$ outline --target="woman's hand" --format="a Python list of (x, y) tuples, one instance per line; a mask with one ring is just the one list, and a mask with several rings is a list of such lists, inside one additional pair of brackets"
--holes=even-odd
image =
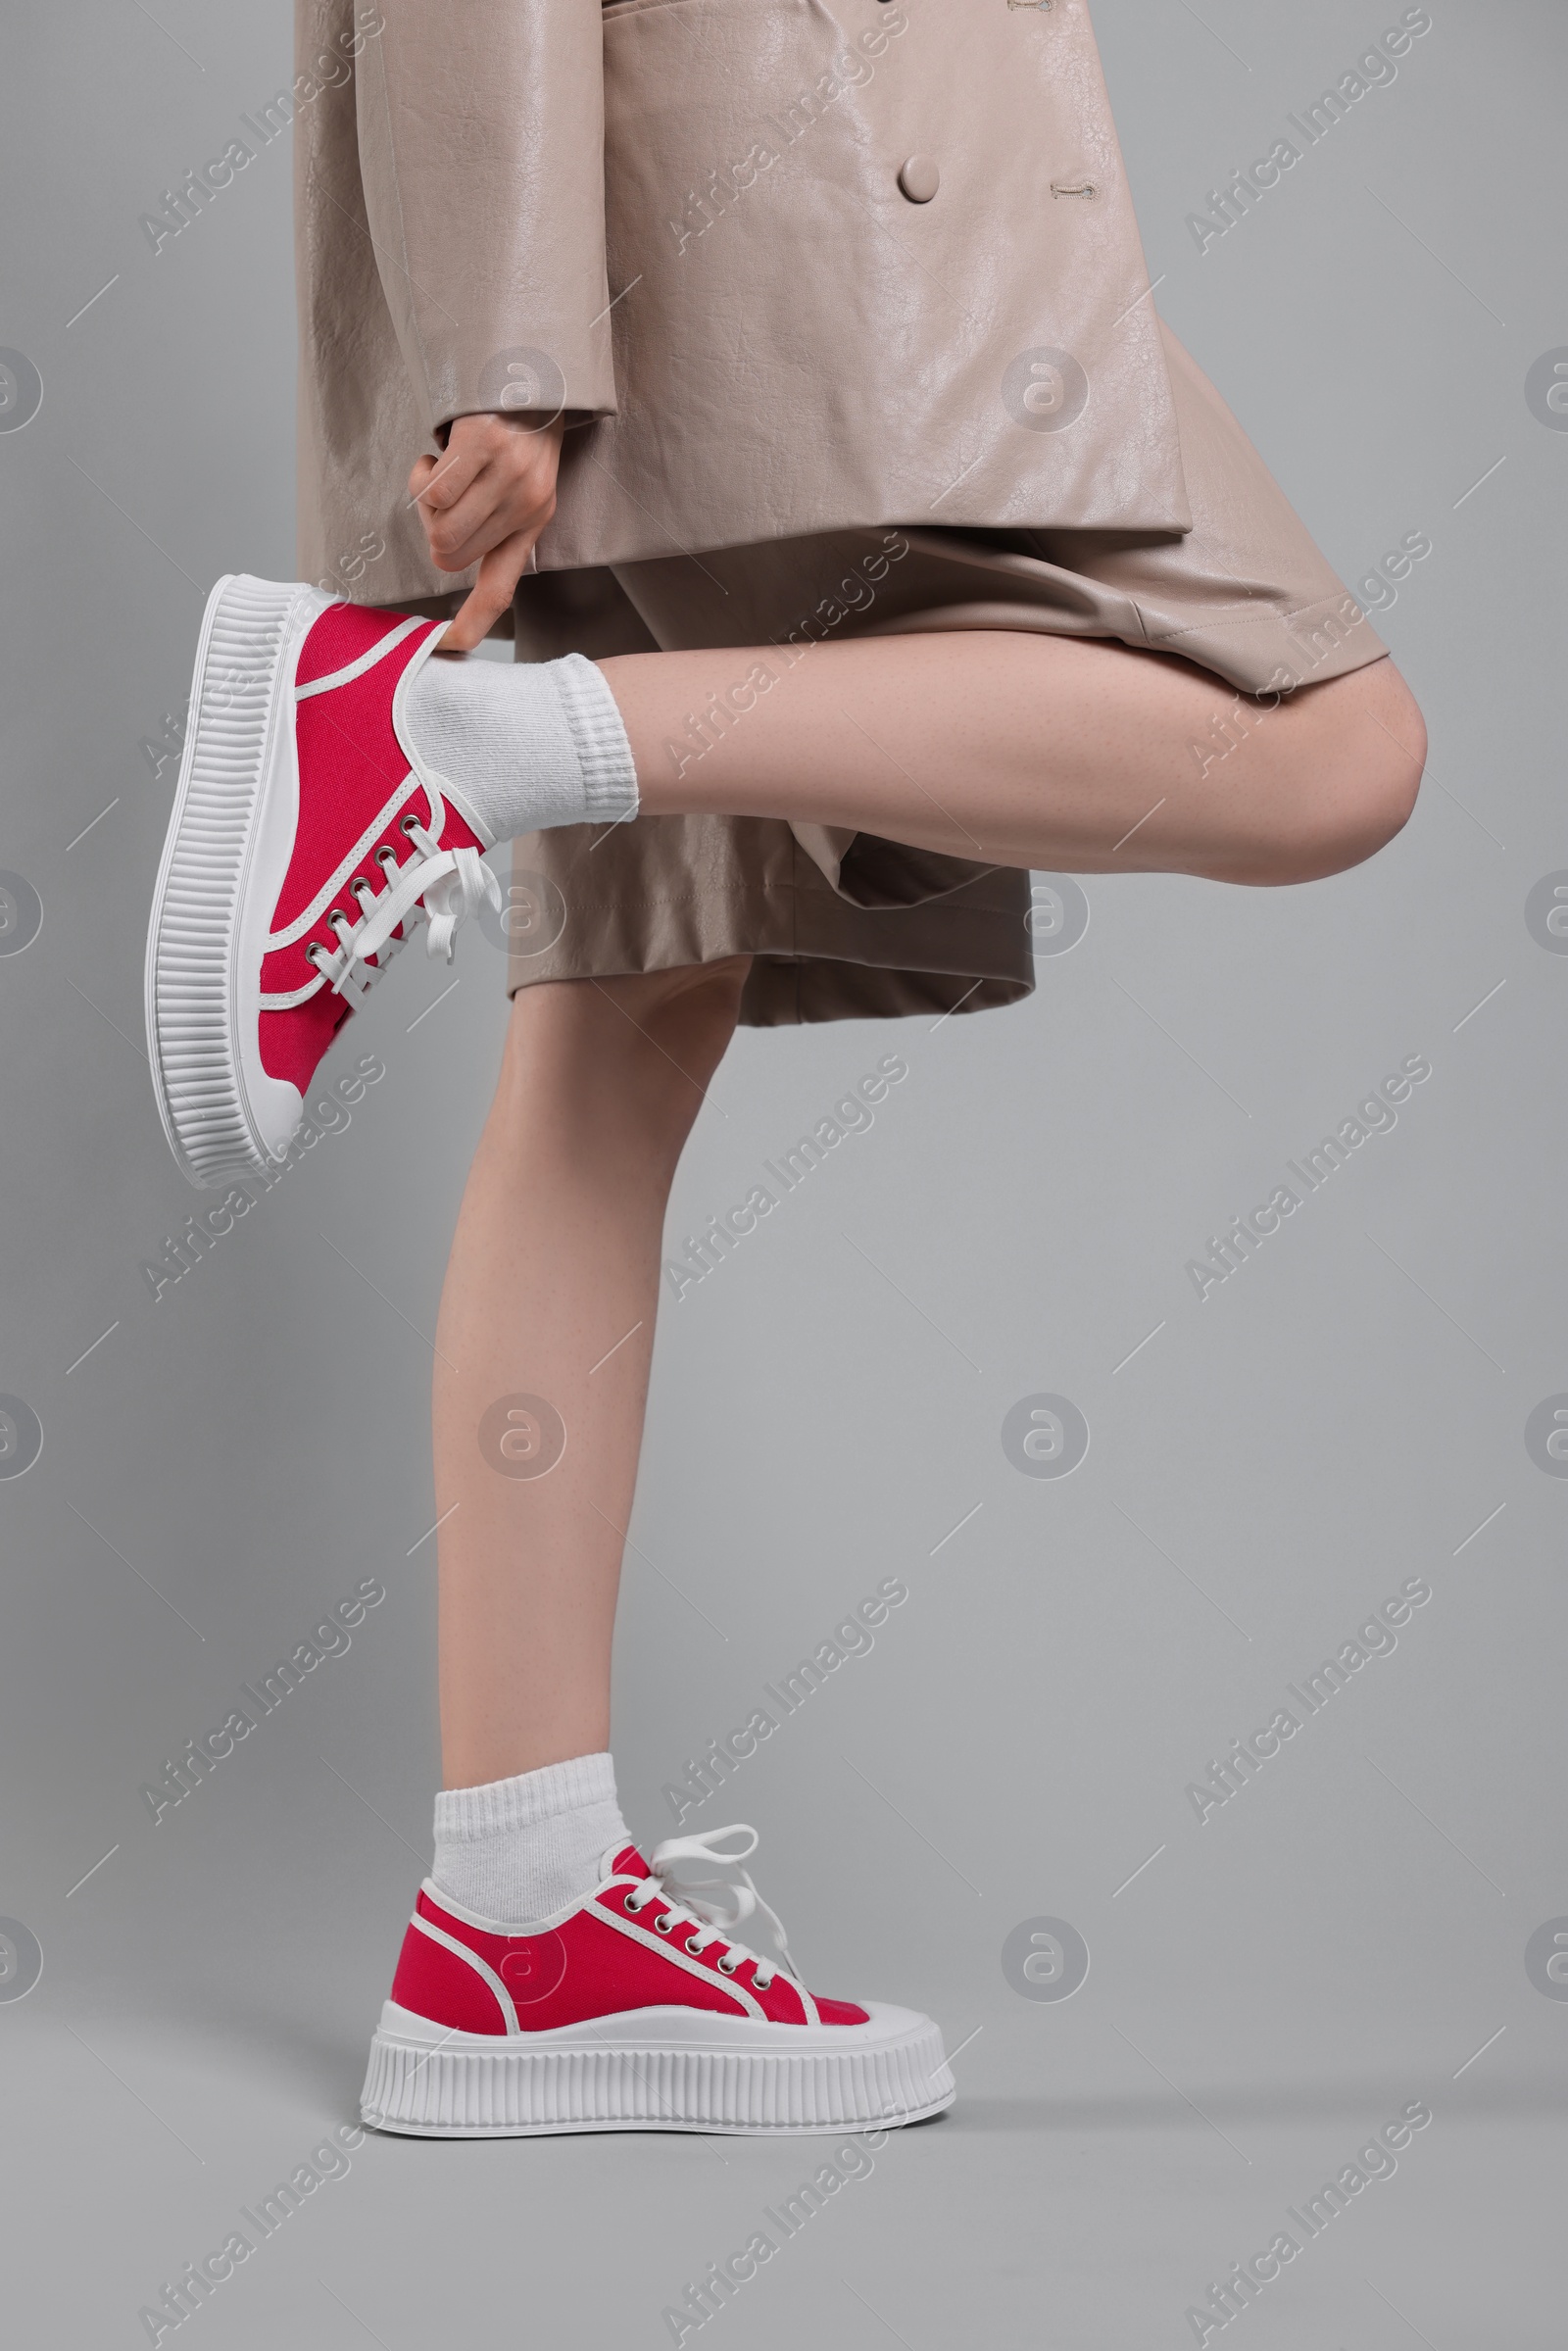
[(467, 653), (477, 646), (512, 600), (517, 581), (528, 566), (535, 542), (555, 512), (557, 475), (564, 424), (561, 417), (542, 425), (534, 415), (485, 413), (465, 415), (454, 421), (444, 456), (420, 456), (411, 473), (408, 490), (417, 505), (433, 562), (443, 571), (458, 572), (479, 563), (478, 579), (445, 633), (439, 651)]

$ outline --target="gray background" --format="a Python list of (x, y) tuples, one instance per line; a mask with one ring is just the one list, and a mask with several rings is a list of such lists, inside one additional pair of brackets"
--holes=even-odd
[[(664, 1321), (619, 1635), (615, 1743), (627, 1814), (646, 1838), (671, 1831), (660, 1787), (887, 1575), (910, 1600), (694, 1822), (756, 1821), (762, 1878), (816, 1985), (929, 2006), (960, 2051), (957, 2109), (888, 2147), (712, 2324), (733, 2342), (1174, 2346), (1194, 2339), (1182, 2314), (1410, 2099), (1436, 2120), (1247, 2316), (1254, 2351), (1555, 2344), (1567, 2009), (1526, 1979), (1527, 1937), (1568, 1908), (1563, 1840), (1564, 1487), (1525, 1453), (1527, 1413), (1568, 1383), (1562, 1229), (1568, 967), (1525, 929), (1528, 889), (1567, 861), (1560, 729), (1562, 481), (1568, 444), (1526, 407), (1529, 365), (1568, 339), (1562, 273), (1564, 20), (1550, 4), (1433, 5), (1434, 29), (1246, 221), (1200, 256), (1184, 218), (1364, 49), (1397, 8), (1102, 0), (1096, 17), (1159, 300), (1350, 582), (1416, 529), (1434, 544), (1380, 622), (1430, 719), (1430, 779), (1411, 828), (1372, 865), (1314, 888), (1247, 895), (1162, 878), (1089, 884), (1092, 925), (1024, 1007), (977, 1020), (743, 1037), (680, 1172), (671, 1236), (719, 1207), (894, 1043), (911, 1067), (877, 1118)], [(32, 12), (13, 24), (2, 166), (10, 247), (1, 335), (42, 372), (42, 411), (0, 444), (6, 533), (4, 864), (40, 893), (42, 934), (0, 967), (6, 1045), (3, 1388), (40, 1415), (42, 1457), (5, 1485), (0, 1906), (42, 1943), (42, 1980), (0, 2013), (9, 2319), (19, 2340), (101, 2346), (144, 2340), (136, 2311), (348, 2116), (427, 1841), (435, 1772), (427, 1348), (449, 1232), (505, 1026), (501, 955), (470, 932), (453, 975), (410, 955), (354, 1027), (388, 1075), (252, 1216), (155, 1304), (137, 1268), (193, 1204), (160, 1135), (140, 1042), (143, 917), (173, 783), (137, 749), (183, 694), (202, 593), (221, 568), (292, 576), (290, 188), (282, 139), (156, 260), (136, 217), (290, 75), (288, 11), (166, 0)], [(643, 2138), (475, 2145), (371, 2141), (200, 2313), (208, 2345), (669, 2340), (660, 2312), (815, 2165), (813, 2145)], [(1183, 1788), (1410, 1575), (1433, 1601), (1245, 1794), (1200, 1827)], [(1199, 1303), (1183, 1265), (1405, 1055), (1420, 1052), (1433, 1077), (1243, 1272)], [(139, 1787), (367, 1574), (388, 1601), (191, 1799), (153, 1828)], [(1071, 1396), (1093, 1431), (1088, 1459), (1063, 1482), (1019, 1476), (999, 1442), (1004, 1414), (1037, 1390)], [(1020, 1998), (1000, 1964), (1009, 1931), (1042, 1914), (1073, 1923), (1094, 1964), (1065, 2004)]]

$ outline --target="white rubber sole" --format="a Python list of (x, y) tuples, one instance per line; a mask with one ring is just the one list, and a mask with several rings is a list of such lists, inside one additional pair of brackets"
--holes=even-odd
[(936, 2114), (952, 2104), (956, 2090), (933, 2021), (904, 2008), (871, 2003), (866, 2026), (813, 2027), (771, 2024), (674, 2007), (622, 2012), (549, 2033), (497, 2036), (450, 2032), (388, 2001), (373, 2038), (361, 2106), (364, 2122), (376, 2130), (434, 2137), (526, 2136), (588, 2131), (682, 2131), (715, 2134), (808, 2135), (903, 2125)]
[(179, 779), (154, 893), (145, 967), (145, 998), (149, 1054), (160, 1116), (176, 1160), (191, 1183), (205, 1187), (275, 1164), (300, 1119), (298, 1090), (268, 1075), (260, 1064), (257, 1024), (262, 953), (292, 847), (298, 803), (291, 692), (300, 644), (328, 598), (306, 586), (229, 574), (217, 583), (208, 601), (198, 644)]

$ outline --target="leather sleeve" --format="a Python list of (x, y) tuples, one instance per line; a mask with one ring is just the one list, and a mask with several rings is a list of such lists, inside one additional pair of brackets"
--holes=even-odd
[(615, 407), (605, 249), (603, 42), (600, 0), (376, 0), (382, 29), (365, 42), (357, 76), (357, 121), (362, 187), (379, 278), (416, 403), (433, 434), (464, 413), (509, 408), (612, 414)]

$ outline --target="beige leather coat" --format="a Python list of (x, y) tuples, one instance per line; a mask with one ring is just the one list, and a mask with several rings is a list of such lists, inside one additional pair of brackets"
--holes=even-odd
[(404, 486), (412, 462), (454, 416), (503, 407), (570, 412), (557, 514), (537, 549), (540, 569), (581, 568), (872, 524), (1186, 529), (1190, 523), (1169, 382), (1132, 206), (1085, 0), (297, 0), (296, 187), (300, 328), (300, 534), (304, 573), (367, 603), (434, 596), (459, 583), (432, 568)]

